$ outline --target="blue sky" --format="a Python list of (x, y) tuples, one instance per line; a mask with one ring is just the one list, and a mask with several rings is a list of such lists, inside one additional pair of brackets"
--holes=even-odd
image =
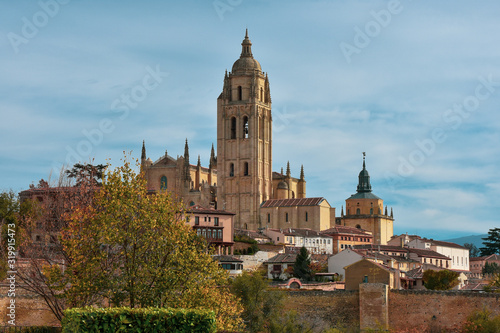
[[(278, 171), (290, 161), (292, 175), (299, 176), (300, 166), (304, 164), (308, 197), (323, 196), (340, 212), (340, 208), (355, 191), (364, 151), (372, 181), (373, 192), (394, 209), (396, 234), (406, 232), (441, 239), (481, 233), (499, 225), (500, 169), (500, 119), (498, 112), (500, 97), (500, 3), (493, 1), (472, 2), (466, 1), (273, 1), (266, 0), (166, 1), (91, 1), (43, 0), (0, 3), (0, 96), (0, 139), (0, 189), (20, 191), (42, 178), (56, 178), (61, 167), (77, 160), (117, 164), (126, 150), (139, 157), (142, 140), (146, 141), (148, 156), (155, 160), (167, 151), (172, 156), (183, 154), (184, 139), (189, 139), (191, 157), (201, 154), (202, 164), (208, 165), (211, 145), (216, 140), (216, 98), (221, 93), (224, 73), (239, 56), (244, 32), (248, 28), (254, 56), (269, 75), (273, 105), (273, 170)], [(127, 105), (123, 96), (133, 96)]]

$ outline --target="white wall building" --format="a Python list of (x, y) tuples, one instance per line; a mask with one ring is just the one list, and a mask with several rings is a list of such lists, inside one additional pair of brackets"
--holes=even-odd
[(274, 244), (283, 244), (286, 246), (299, 248), (304, 247), (308, 250), (310, 254), (333, 254), (333, 237), (325, 235), (311, 229), (300, 228), (288, 228), (284, 229), (265, 229), (264, 234), (271, 238)]
[(465, 271), (469, 271), (469, 250), (466, 248), (457, 244), (449, 242), (439, 241), (422, 238), (417, 238), (407, 243), (408, 247), (413, 248), (431, 250), (450, 258), (450, 267), (447, 269)]

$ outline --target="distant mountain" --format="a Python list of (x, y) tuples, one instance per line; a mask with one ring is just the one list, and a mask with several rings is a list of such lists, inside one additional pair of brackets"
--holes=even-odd
[(466, 243), (471, 243), (475, 245), (478, 249), (482, 247), (483, 247), (483, 242), (482, 238), (484, 238), (488, 237), (488, 234), (484, 234), (480, 235), (473, 235), (456, 238), (450, 239), (445, 240), (445, 241), (450, 242), (452, 242), (462, 246)]

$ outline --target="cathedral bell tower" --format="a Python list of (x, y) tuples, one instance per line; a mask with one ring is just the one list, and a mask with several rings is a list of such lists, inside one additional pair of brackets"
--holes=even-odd
[(225, 72), (223, 90), (217, 101), (217, 155), (218, 203), (220, 207), (235, 213), (235, 227), (255, 230), (262, 226), (259, 216), (260, 204), (272, 196), (272, 130), (271, 101), (268, 77), (261, 69), (259, 62), (252, 56), (251, 44), (247, 30), (242, 45), (242, 51), (240, 57), (234, 64), (230, 73)]

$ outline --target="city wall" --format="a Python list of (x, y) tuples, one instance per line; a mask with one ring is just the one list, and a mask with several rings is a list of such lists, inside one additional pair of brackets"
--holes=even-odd
[[(380, 318), (384, 318), (385, 309), (388, 313), (388, 327), (395, 332), (413, 329), (423, 332), (432, 329), (442, 329), (451, 332), (464, 324), (468, 315), (476, 310), (488, 309), (495, 315), (500, 314), (500, 294), (452, 291), (448, 292), (399, 290), (390, 290), (387, 296), (387, 303), (380, 302), (380, 296), (372, 292), (364, 294), (365, 300), (359, 300), (360, 294), (356, 291), (322, 291), (301, 290), (297, 291), (289, 291), (290, 300), (286, 304), (287, 309), (295, 311), (315, 323), (324, 323), (331, 326), (354, 327), (360, 327), (360, 304), (380, 304)], [(384, 323), (379, 321), (375, 328), (385, 327)], [(369, 311), (374, 311), (373, 306)]]
[[(380, 297), (375, 290), (362, 294), (363, 300), (360, 300), (360, 293), (356, 291), (350, 291), (338, 290), (334, 291), (312, 290), (288, 290), (287, 293), (290, 297), (285, 305), (287, 310), (293, 310), (318, 326), (329, 327), (359, 327), (363, 304), (368, 304), (370, 308), (368, 313), (378, 319), (377, 329), (385, 325), (379, 321), (386, 317), (384, 313), (388, 312), (388, 327), (395, 332), (411, 329), (417, 329), (424, 332), (432, 328), (438, 328), (451, 332), (463, 325), (468, 315), (473, 311), (487, 309), (495, 315), (500, 314), (500, 294), (455, 291), (447, 292), (396, 290), (391, 290), (384, 296), (387, 301), (380, 301)], [(28, 295), (18, 289), (16, 293), (16, 326), (42, 325), (53, 326), (59, 326), (59, 323), (41, 298)], [(7, 309), (10, 299), (5, 292), (5, 288), (0, 288), (0, 326), (8, 325)], [(380, 310), (380, 317), (376, 314)]]

